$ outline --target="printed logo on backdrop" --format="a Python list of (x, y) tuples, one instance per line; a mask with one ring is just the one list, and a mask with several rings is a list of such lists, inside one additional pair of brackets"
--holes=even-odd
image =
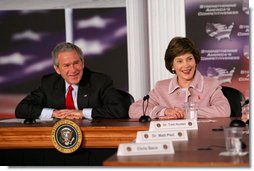
[(227, 86), (235, 88), (241, 91), (247, 100), (249, 97), (250, 62), (249, 58), (250, 48), (249, 39), (250, 35), (249, 8), (249, 0), (215, 0), (211, 1), (203, 0), (185, 0), (185, 5), (186, 37), (189, 37), (196, 45), (200, 51), (201, 61), (198, 65), (198, 69), (203, 75), (217, 79), (218, 79), (223, 86)]
[(80, 146), (82, 142), (82, 134), (81, 130), (78, 125), (74, 122), (70, 120), (61, 120), (57, 122), (53, 127), (51, 137), (52, 135), (52, 141), (55, 148), (59, 151), (63, 153), (71, 153), (77, 150)]
[(234, 28), (234, 23), (230, 24), (232, 25), (226, 26), (225, 24), (217, 23), (206, 23), (206, 32), (210, 37), (214, 37), (216, 40), (220, 41), (222, 39), (230, 39), (230, 35), (232, 31), (233, 26)]

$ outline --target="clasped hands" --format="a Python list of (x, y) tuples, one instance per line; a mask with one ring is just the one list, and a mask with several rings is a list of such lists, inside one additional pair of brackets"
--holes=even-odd
[(174, 119), (183, 119), (185, 115), (185, 111), (181, 108), (175, 107), (171, 108), (166, 108), (164, 112), (164, 116), (160, 116), (159, 119), (165, 120)]
[(83, 115), (82, 110), (68, 109), (62, 109), (60, 110), (54, 110), (52, 116), (52, 117), (56, 118), (65, 119), (82, 119), (83, 117)]

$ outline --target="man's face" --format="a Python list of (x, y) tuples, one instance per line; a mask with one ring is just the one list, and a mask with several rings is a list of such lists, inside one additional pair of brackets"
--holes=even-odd
[(54, 68), (56, 72), (64, 78), (67, 83), (71, 85), (74, 84), (78, 84), (80, 81), (82, 77), (83, 73), (84, 63), (80, 58), (76, 52), (77, 51), (71, 51), (67, 52), (60, 52), (58, 56), (59, 65), (58, 67), (54, 65)]

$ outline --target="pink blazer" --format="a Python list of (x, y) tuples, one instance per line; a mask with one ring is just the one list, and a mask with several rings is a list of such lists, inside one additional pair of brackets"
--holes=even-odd
[[(149, 93), (150, 98), (148, 107), (146, 113), (148, 115), (152, 118), (156, 118), (164, 114), (165, 108), (176, 107), (184, 108), (183, 107), (184, 102), (190, 101), (194, 101), (198, 103), (198, 118), (228, 117), (230, 116), (231, 111), (230, 106), (228, 101), (221, 91), (221, 86), (218, 80), (208, 77), (202, 76), (200, 72), (197, 70), (193, 80), (189, 88), (182, 88), (178, 85), (177, 80), (176, 74), (173, 78), (164, 80), (158, 81), (153, 89)], [(143, 113), (142, 102), (143, 104), (143, 99), (142, 99), (135, 102), (130, 106), (129, 111), (129, 118), (139, 118)]]

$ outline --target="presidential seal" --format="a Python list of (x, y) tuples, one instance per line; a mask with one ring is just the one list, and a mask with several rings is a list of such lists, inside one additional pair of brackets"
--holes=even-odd
[(82, 142), (82, 134), (81, 130), (78, 125), (74, 122), (73, 121), (64, 119), (57, 122), (53, 127), (51, 135), (53, 144), (55, 148), (59, 151), (63, 153), (71, 153), (77, 150), (80, 146)]

